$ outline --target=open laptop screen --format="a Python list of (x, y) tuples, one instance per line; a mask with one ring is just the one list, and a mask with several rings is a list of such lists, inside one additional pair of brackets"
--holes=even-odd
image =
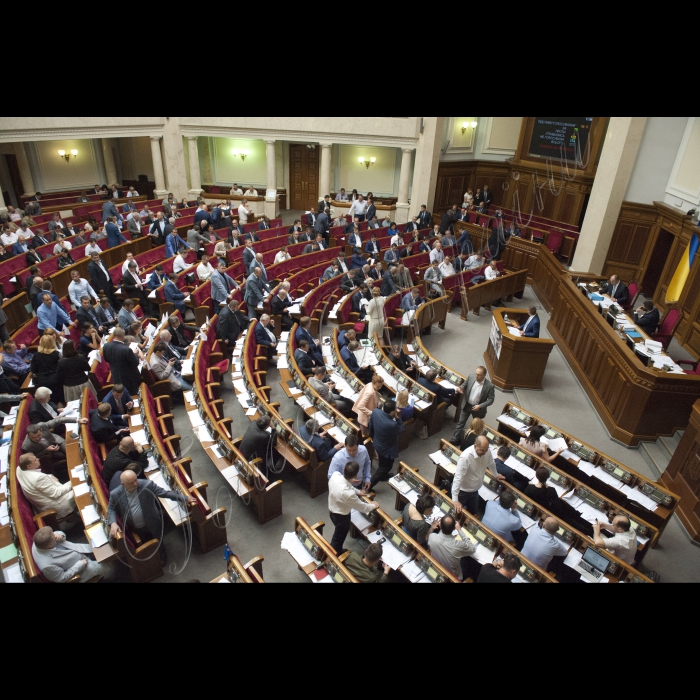
[(609, 561), (604, 557), (592, 549), (590, 548), (584, 553), (583, 560), (600, 572), (605, 573), (609, 565)]

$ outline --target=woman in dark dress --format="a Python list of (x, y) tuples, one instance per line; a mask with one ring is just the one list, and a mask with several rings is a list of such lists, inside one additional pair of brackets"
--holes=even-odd
[(63, 386), (65, 398), (68, 402), (82, 398), (82, 395), (85, 388), (89, 388), (97, 399), (96, 393), (86, 373), (90, 371), (90, 365), (87, 359), (76, 350), (74, 341), (68, 340), (64, 343), (63, 350), (63, 359), (60, 360), (57, 371), (58, 380)]
[(57, 370), (60, 359), (60, 354), (57, 349), (55, 339), (50, 336), (43, 336), (40, 341), (39, 350), (33, 357), (31, 363), (31, 370), (33, 377), (33, 383), (38, 388), (44, 387), (52, 390), (52, 399), (57, 404), (65, 404), (63, 385), (58, 381)]
[(459, 448), (463, 452), (473, 446), (478, 438), (484, 434), (486, 426), (483, 420), (478, 418), (473, 420), (468, 430), (465, 430), (461, 438)]

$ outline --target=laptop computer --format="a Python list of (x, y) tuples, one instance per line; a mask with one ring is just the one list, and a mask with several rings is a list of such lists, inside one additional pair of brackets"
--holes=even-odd
[(582, 560), (574, 569), (580, 573), (582, 577), (592, 583), (600, 583), (609, 565), (609, 561), (604, 557), (591, 548), (588, 548), (584, 554)]

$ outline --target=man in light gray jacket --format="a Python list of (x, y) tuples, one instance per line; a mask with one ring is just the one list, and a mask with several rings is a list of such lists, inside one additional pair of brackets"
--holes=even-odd
[(91, 559), (92, 549), (90, 545), (83, 545), (67, 542), (65, 534), (61, 532), (55, 533), (49, 526), (35, 532), (32, 550), (33, 558), (38, 568), (46, 579), (53, 583), (66, 583), (79, 574), (82, 583), (86, 583), (96, 578), (103, 578), (109, 575), (110, 571), (109, 566), (97, 563)]

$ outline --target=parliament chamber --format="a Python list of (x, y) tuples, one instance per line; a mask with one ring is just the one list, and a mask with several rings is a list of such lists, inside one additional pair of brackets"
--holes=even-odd
[[(243, 118), (180, 118), (48, 119), (0, 118), (1, 239), (0, 398), (5, 434), (0, 449), (0, 568), (7, 583), (646, 583), (697, 582), (700, 569), (700, 438), (700, 311), (697, 214), (685, 214), (673, 200), (687, 190), (687, 160), (695, 143), (695, 118)], [(661, 182), (650, 161), (663, 119), (678, 137)], [(644, 324), (645, 302), (659, 312), (655, 327)], [(690, 257), (682, 285), (677, 284), (684, 257)], [(652, 205), (625, 198), (658, 197)]]

